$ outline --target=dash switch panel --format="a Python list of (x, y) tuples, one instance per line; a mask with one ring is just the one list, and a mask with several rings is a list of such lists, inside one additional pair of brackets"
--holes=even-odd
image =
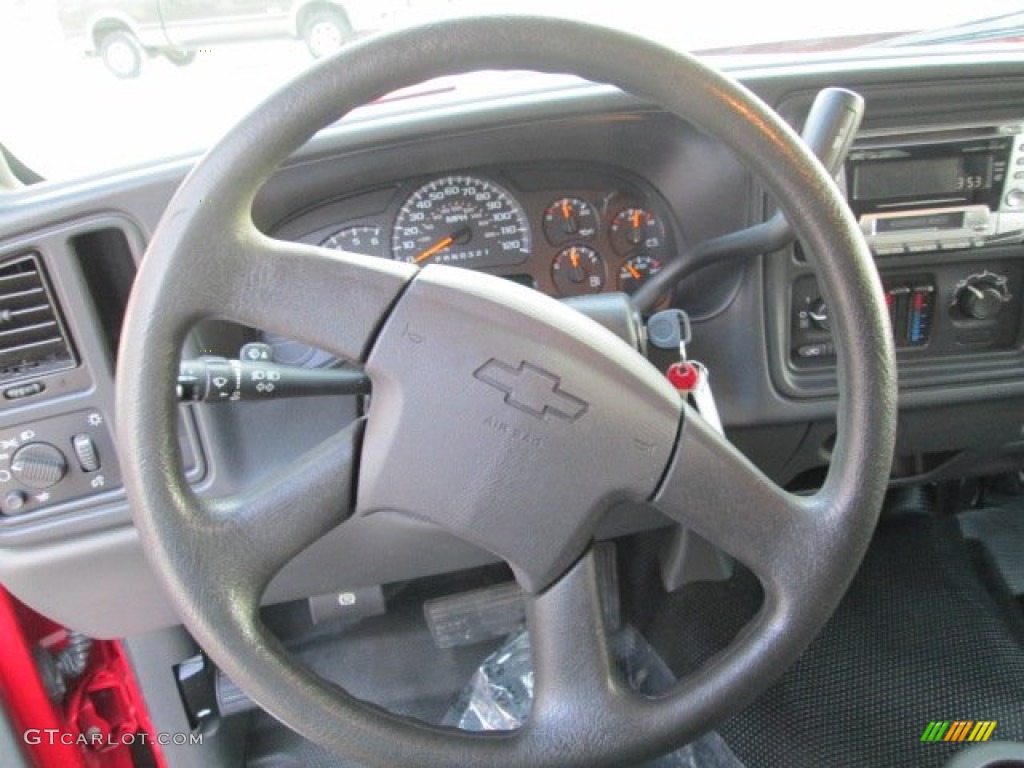
[(105, 415), (97, 409), (88, 409), (41, 420), (0, 432), (0, 512), (7, 516), (23, 515), (42, 508), (120, 487), (121, 477), (112, 439)]

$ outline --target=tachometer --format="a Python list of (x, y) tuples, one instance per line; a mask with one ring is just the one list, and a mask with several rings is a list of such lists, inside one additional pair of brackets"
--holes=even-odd
[(531, 250), (530, 228), (522, 207), (508, 191), (491, 181), (471, 176), (450, 176), (429, 182), (412, 193), (402, 206), (397, 216), (392, 235), (392, 255), (394, 259), (421, 264), (434, 262), (470, 267), (492, 267), (520, 264), (529, 257)]
[(347, 227), (336, 232), (321, 242), (322, 246), (370, 256), (384, 256), (385, 247), (380, 227), (373, 225), (356, 225)]

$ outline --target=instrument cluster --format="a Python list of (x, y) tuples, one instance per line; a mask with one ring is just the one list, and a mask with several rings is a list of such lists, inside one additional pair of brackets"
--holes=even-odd
[(302, 240), (332, 248), (424, 265), (440, 263), (490, 272), (560, 298), (615, 291), (633, 292), (677, 253), (678, 233), (663, 201), (641, 181), (603, 170), (527, 168), (514, 170), (456, 173), (399, 183), (387, 195), (378, 190), (337, 203), (333, 222), (308, 234)]

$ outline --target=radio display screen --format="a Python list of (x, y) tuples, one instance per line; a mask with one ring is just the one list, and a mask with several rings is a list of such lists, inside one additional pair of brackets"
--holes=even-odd
[(847, 166), (851, 204), (856, 214), (911, 211), (922, 208), (986, 205), (993, 210), (998, 210), (1011, 144), (1008, 140), (1000, 138), (959, 142), (856, 149), (851, 153)]
[(858, 200), (915, 197), (929, 197), (957, 193), (970, 183), (980, 188), (991, 186), (991, 178), (979, 175), (965, 176), (962, 157), (954, 156), (939, 158), (882, 161), (859, 166), (854, 177), (854, 198)]

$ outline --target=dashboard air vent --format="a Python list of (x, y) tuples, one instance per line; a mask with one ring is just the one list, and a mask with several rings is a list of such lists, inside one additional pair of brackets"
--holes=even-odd
[(68, 338), (37, 255), (31, 254), (0, 265), (0, 383), (75, 367), (75, 361)]

